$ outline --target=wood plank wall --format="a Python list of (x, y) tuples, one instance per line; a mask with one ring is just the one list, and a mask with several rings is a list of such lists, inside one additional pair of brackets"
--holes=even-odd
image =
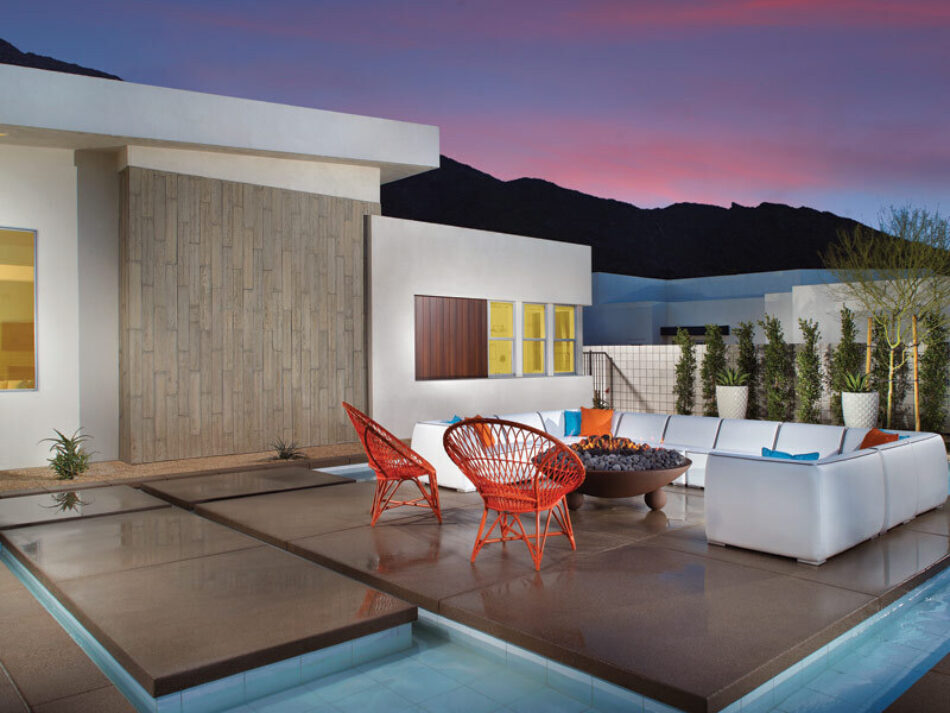
[(364, 214), (379, 214), (379, 204), (130, 167), (120, 174), (120, 458), (131, 463), (265, 450), (278, 437), (306, 446), (355, 440), (340, 404), (341, 399), (366, 408), (367, 356), (365, 345), (364, 260)]
[(415, 363), (417, 380), (468, 378), (487, 378), (487, 302), (483, 299), (459, 298), (416, 295), (415, 300)]

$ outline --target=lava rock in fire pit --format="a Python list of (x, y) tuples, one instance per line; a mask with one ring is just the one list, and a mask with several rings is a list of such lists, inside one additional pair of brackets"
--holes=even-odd
[(586, 439), (570, 446), (578, 455), (587, 470), (602, 471), (631, 471), (668, 469), (683, 465), (686, 461), (685, 457), (676, 451), (662, 448), (653, 448), (646, 444), (638, 444), (626, 438), (616, 438), (609, 436), (600, 436)]

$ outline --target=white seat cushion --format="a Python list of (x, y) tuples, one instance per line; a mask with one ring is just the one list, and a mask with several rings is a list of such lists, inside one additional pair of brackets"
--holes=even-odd
[(721, 419), (717, 417), (709, 417), (678, 415), (671, 415), (669, 419), (663, 440), (670, 443), (683, 444), (700, 448), (712, 448), (715, 443)]
[(715, 445), (716, 450), (721, 450), (733, 452), (761, 455), (761, 447), (773, 448), (780, 422), (739, 419), (723, 419), (719, 431)]
[(662, 441), (669, 415), (663, 414), (657, 414), (626, 412), (615, 413), (614, 436), (623, 437), (639, 442), (649, 442), (657, 445)]
[(542, 420), (544, 428), (548, 433), (560, 439), (564, 438), (565, 432), (565, 410), (548, 411), (540, 411), (539, 414)]
[(794, 423), (781, 423), (774, 449), (793, 454), (818, 452), (820, 459), (840, 452), (845, 430), (843, 426), (832, 426), (816, 424)]
[(546, 431), (540, 414), (536, 412), (527, 412), (515, 414), (501, 415), (496, 416), (497, 418), (533, 427), (542, 431)]
[(845, 435), (841, 450), (842, 453), (849, 453), (858, 450), (862, 441), (870, 429), (852, 427), (846, 429)]

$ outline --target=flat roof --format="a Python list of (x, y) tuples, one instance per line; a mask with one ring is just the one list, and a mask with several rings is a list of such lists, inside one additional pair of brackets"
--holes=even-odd
[(435, 126), (98, 78), (0, 64), (0, 134), (0, 143), (75, 149), (102, 149), (133, 145), (157, 146), (374, 166), (379, 167), (383, 184), (439, 167), (439, 128)]

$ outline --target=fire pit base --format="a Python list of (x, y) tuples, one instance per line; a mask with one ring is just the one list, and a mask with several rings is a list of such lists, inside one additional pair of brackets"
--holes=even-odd
[(666, 503), (667, 497), (662, 488), (670, 483), (688, 470), (692, 463), (687, 459), (683, 465), (667, 469), (628, 471), (587, 471), (585, 480), (578, 489), (567, 495), (568, 509), (575, 510), (581, 507), (585, 495), (608, 498), (622, 498), (643, 495), (646, 504), (653, 510), (660, 510)]

